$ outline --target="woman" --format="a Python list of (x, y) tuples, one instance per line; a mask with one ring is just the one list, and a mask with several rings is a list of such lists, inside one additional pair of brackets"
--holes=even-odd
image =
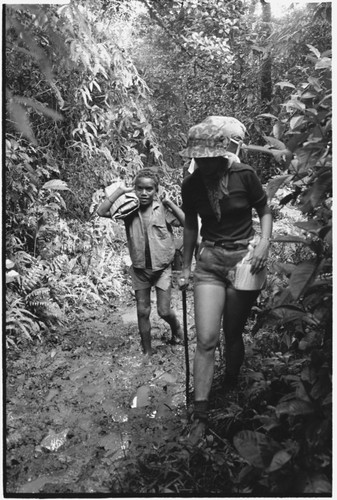
[[(201, 238), (194, 275), (194, 302), (197, 345), (194, 363), (194, 408), (193, 421), (189, 435), (190, 444), (196, 444), (203, 437), (207, 422), (208, 400), (214, 373), (214, 353), (218, 343), (222, 318), (226, 345), (226, 362), (225, 383), (226, 387), (233, 387), (237, 382), (240, 368), (244, 358), (244, 348), (242, 333), (252, 306), (260, 290), (246, 291), (235, 289), (233, 280), (235, 267), (246, 255), (250, 260), (251, 273), (256, 274), (263, 270), (266, 264), (272, 227), (271, 211), (267, 205), (267, 197), (252, 167), (241, 163), (237, 155), (245, 133), (245, 126), (234, 118), (212, 116), (189, 130), (187, 148), (180, 154), (194, 159), (197, 168), (192, 175), (184, 179), (182, 189), (183, 209), (185, 213), (183, 269), (179, 281), (180, 289), (186, 289), (189, 280), (193, 252), (198, 236), (198, 215), (201, 219)], [(256, 209), (261, 224), (261, 237), (256, 237), (252, 222), (252, 208)]]
[(150, 314), (151, 310), (151, 289), (153, 285), (156, 290), (158, 315), (170, 325), (172, 336), (171, 343), (183, 343), (183, 333), (175, 312), (171, 307), (171, 265), (175, 252), (175, 246), (171, 226), (184, 225), (184, 213), (169, 198), (163, 197), (161, 201), (157, 199), (159, 184), (158, 176), (150, 169), (143, 169), (137, 173), (134, 183), (134, 188), (121, 185), (108, 197), (102, 202), (97, 211), (98, 215), (104, 217), (111, 217), (110, 210), (113, 204), (123, 194), (134, 190), (139, 200), (139, 208), (124, 219), (129, 250), (132, 263), (130, 271), (136, 298), (138, 323), (143, 352), (147, 358), (152, 355)]

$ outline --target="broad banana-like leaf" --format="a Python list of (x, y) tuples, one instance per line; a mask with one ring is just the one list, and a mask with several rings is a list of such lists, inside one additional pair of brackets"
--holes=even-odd
[(285, 464), (289, 462), (289, 460), (293, 457), (285, 450), (280, 450), (274, 455), (270, 465), (267, 470), (267, 472), (273, 472), (282, 468)]
[(292, 416), (305, 415), (313, 413), (314, 411), (313, 405), (309, 402), (303, 400), (296, 399), (280, 403), (276, 408), (276, 414), (278, 418), (282, 415), (288, 415)]
[(274, 197), (274, 196), (280, 187), (282, 186), (289, 180), (294, 176), (291, 175), (281, 175), (275, 177), (269, 181), (266, 189), (269, 201), (270, 200)]
[(242, 457), (255, 467), (263, 469), (267, 468), (271, 462), (275, 453), (280, 450), (280, 445), (262, 433), (246, 430), (240, 432), (235, 436), (233, 441), (235, 447)]
[(296, 300), (301, 296), (306, 288), (314, 278), (317, 270), (317, 267), (315, 261), (306, 261), (297, 265), (290, 278), (289, 285), (292, 296)]

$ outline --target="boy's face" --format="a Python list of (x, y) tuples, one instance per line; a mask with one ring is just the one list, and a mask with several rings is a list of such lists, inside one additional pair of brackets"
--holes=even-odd
[(141, 177), (136, 181), (135, 188), (135, 192), (140, 202), (140, 206), (144, 207), (150, 205), (153, 201), (155, 195), (157, 191), (154, 180), (150, 178), (145, 177)]

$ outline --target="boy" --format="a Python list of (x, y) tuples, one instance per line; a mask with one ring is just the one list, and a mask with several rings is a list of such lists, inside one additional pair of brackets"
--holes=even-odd
[(183, 333), (175, 312), (171, 307), (171, 264), (175, 251), (175, 246), (171, 225), (184, 225), (184, 213), (172, 201), (165, 197), (161, 200), (157, 200), (159, 181), (157, 176), (153, 170), (148, 168), (137, 172), (134, 183), (134, 188), (121, 185), (100, 205), (97, 212), (100, 217), (110, 217), (110, 209), (114, 202), (123, 194), (134, 190), (139, 200), (139, 208), (124, 219), (129, 250), (132, 263), (130, 271), (136, 298), (138, 323), (143, 352), (147, 356), (152, 356), (150, 315), (151, 307), (151, 288), (155, 285), (157, 300), (158, 315), (170, 325), (172, 336), (171, 343), (180, 343), (183, 338)]

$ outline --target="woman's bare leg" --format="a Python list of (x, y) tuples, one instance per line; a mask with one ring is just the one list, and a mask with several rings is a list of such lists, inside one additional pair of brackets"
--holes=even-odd
[(195, 401), (208, 400), (213, 378), (214, 370), (214, 354), (219, 338), (222, 317), (225, 304), (226, 294), (226, 289), (222, 286), (206, 283), (195, 285), (194, 296), (195, 317), (197, 336), (197, 347), (194, 362), (194, 397)]
[(234, 383), (238, 375), (244, 359), (244, 345), (242, 335), (243, 331), (252, 307), (260, 291), (240, 291), (228, 286), (226, 296), (226, 301), (223, 319), (223, 326), (225, 337), (225, 349), (226, 371), (226, 375), (233, 379)]
[(221, 286), (208, 283), (204, 283), (195, 286), (194, 293), (195, 319), (197, 335), (197, 347), (194, 362), (194, 419), (189, 432), (188, 440), (191, 445), (196, 445), (203, 437), (207, 423), (208, 407), (208, 400), (213, 379), (214, 369), (214, 354), (218, 342), (222, 317), (226, 298), (226, 289)]

